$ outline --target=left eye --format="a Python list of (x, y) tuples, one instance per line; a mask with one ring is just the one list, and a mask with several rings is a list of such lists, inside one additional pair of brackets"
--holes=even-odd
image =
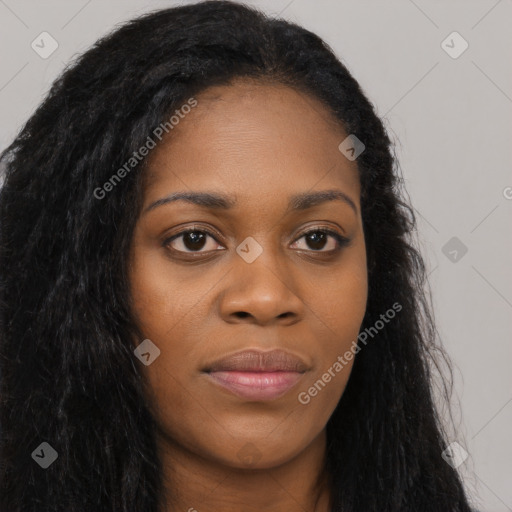
[[(300, 239), (305, 239), (311, 250), (318, 252), (330, 252), (338, 249), (347, 244), (349, 240), (335, 231), (324, 229), (314, 229), (316, 230), (311, 230), (303, 234), (294, 244), (297, 244)], [(326, 250), (322, 250), (328, 245), (328, 239), (331, 238), (330, 245)]]

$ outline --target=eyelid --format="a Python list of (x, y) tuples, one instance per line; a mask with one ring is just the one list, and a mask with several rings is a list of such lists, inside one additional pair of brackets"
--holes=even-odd
[(300, 232), (295, 239), (295, 241), (312, 232), (320, 232), (318, 231), (324, 232), (335, 237), (338, 237), (347, 239), (345, 236), (334, 229), (330, 227), (326, 226), (322, 226), (318, 225), (320, 226), (313, 226), (306, 229), (305, 230)]
[(221, 238), (220, 234), (210, 228), (204, 226), (196, 225), (192, 225), (183, 229), (173, 234), (168, 237), (166, 237), (165, 242), (168, 242), (182, 235), (192, 232), (203, 232), (208, 234), (218, 242), (218, 238)]

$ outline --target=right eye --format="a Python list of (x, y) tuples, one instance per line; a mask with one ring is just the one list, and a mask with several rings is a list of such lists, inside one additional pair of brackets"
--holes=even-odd
[(188, 229), (180, 232), (165, 240), (163, 246), (168, 247), (172, 250), (183, 253), (209, 252), (213, 250), (217, 250), (218, 243), (210, 243), (211, 248), (205, 251), (201, 251), (207, 244), (208, 238), (210, 238), (216, 242), (215, 235), (209, 231), (204, 229)]

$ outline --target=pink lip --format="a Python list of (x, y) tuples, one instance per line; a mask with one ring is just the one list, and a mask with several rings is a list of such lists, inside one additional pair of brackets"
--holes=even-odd
[(253, 372), (245, 371), (214, 371), (207, 374), (214, 382), (237, 396), (255, 401), (261, 401), (277, 399), (285, 394), (293, 388), (304, 374), (300, 372), (292, 371)]

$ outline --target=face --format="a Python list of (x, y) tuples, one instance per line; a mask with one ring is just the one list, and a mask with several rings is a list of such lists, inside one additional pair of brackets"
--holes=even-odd
[[(148, 397), (162, 437), (196, 455), (234, 467), (271, 468), (292, 459), (321, 435), (344, 390), (353, 364), (352, 354), (366, 308), (367, 294), (366, 254), (360, 207), (360, 186), (356, 161), (349, 161), (337, 147), (348, 136), (319, 101), (287, 87), (241, 81), (229, 86), (212, 87), (196, 97), (197, 103), (149, 155), (142, 211), (135, 227), (130, 254), (130, 282), (135, 319), (141, 331), (161, 352), (144, 370), (148, 385)], [(176, 193), (210, 194), (182, 199), (171, 198)], [(217, 361), (235, 354), (235, 358), (222, 364)], [(238, 356), (245, 349), (257, 352)]]

